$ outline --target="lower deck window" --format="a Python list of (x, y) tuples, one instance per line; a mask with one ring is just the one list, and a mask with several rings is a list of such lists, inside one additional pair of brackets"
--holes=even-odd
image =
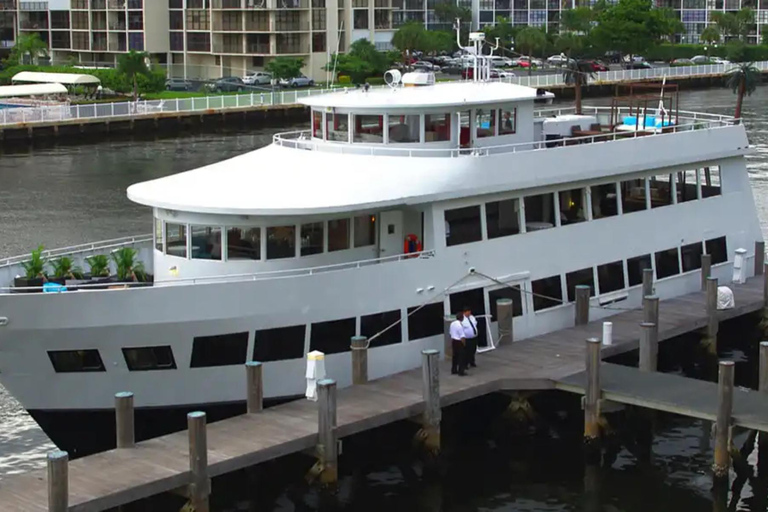
[(443, 334), (444, 328), (444, 311), (443, 302), (428, 304), (418, 310), (414, 307), (408, 309), (408, 337), (411, 341)]
[(98, 350), (94, 349), (86, 350), (70, 350), (48, 351), (48, 355), (54, 369), (58, 373), (97, 372), (106, 371)]
[(449, 210), (445, 210), (446, 246), (452, 246), (467, 243), (476, 242), (482, 240), (480, 210), (479, 206), (468, 207)]
[(624, 269), (622, 261), (618, 261), (597, 266), (599, 290), (601, 295), (602, 294), (608, 293), (620, 290), (624, 288)]
[(137, 347), (123, 348), (122, 350), (127, 366), (130, 371), (138, 371), (176, 369), (176, 366), (172, 350), (170, 346), (154, 346), (152, 347)]
[(643, 271), (646, 269), (651, 269), (652, 267), (651, 254), (647, 254), (636, 257), (627, 259), (628, 275), (628, 280), (629, 286), (641, 285), (643, 281)]
[(524, 200), (526, 230), (530, 232), (554, 227), (555, 223), (553, 193), (525, 197)]
[(721, 194), (721, 189), (720, 170), (718, 166), (712, 166), (701, 169), (700, 183), (701, 181), (701, 194), (703, 198), (715, 196)]
[(247, 355), (248, 333), (246, 332), (235, 333), (219, 335), (195, 337), (193, 341), (193, 348), (190, 366), (193, 368), (223, 366), (245, 364)]
[(702, 242), (686, 245), (681, 248), (681, 255), (683, 272), (686, 272), (702, 268), (701, 267)]
[(487, 234), (489, 239), (512, 235), (520, 233), (519, 209), (519, 199), (508, 199), (500, 201), (486, 203), (486, 216)]
[(306, 327), (302, 325), (295, 326), (258, 330), (255, 332), (255, 340), (253, 352), (253, 361), (265, 362), (292, 359), (299, 359), (304, 357), (305, 335)]
[(532, 282), (533, 302), (534, 311), (538, 311), (554, 307), (562, 304), (562, 288), (561, 277), (558, 275), (537, 280)]
[(652, 208), (656, 208), (673, 204), (672, 183), (673, 175), (659, 175), (649, 178), (649, 188)]
[(694, 171), (686, 171), (678, 172), (676, 180), (678, 202), (686, 202), (698, 199), (697, 173)]
[(644, 177), (639, 179), (631, 180), (621, 182), (620, 184), (622, 207), (623, 213), (627, 213), (645, 210), (647, 209), (645, 189), (645, 181)]
[(267, 259), (274, 259), (291, 258), (295, 257), (295, 226), (285, 226), (281, 227), (273, 227), (267, 228)]
[(661, 279), (667, 277), (679, 274), (680, 273), (680, 269), (678, 257), (678, 248), (673, 248), (655, 253), (656, 267), (656, 273), (657, 279)]
[(356, 323), (354, 318), (343, 319), (316, 323), (311, 325), (310, 351), (318, 350), (326, 354), (331, 354), (349, 351), (351, 344), (351, 338), (355, 335)]
[(617, 188), (614, 182), (609, 184), (597, 185), (591, 187), (592, 205), (592, 215), (593, 219), (597, 219), (614, 216), (618, 214), (617, 197)]
[(489, 291), (489, 303), (490, 307), (491, 321), (497, 321), (497, 301), (501, 299), (508, 299), (512, 300), (512, 307), (513, 317), (517, 317), (522, 316), (523, 312), (521, 291), (520, 286), (514, 286), (512, 287), (507, 287), (496, 290)]
[(566, 282), (568, 301), (571, 302), (575, 301), (576, 291), (576, 286), (585, 285), (590, 287), (590, 296), (595, 296), (594, 275), (592, 267), (579, 270), (566, 274)]
[(562, 191), (558, 192), (560, 211), (560, 220), (562, 225), (577, 223), (587, 221), (587, 215), (585, 195), (585, 189), (575, 189), (571, 190)]
[(381, 346), (400, 343), (402, 341), (401, 324), (392, 325), (400, 320), (401, 315), (399, 310), (395, 310), (376, 314), (367, 315), (361, 316), (361, 335), (370, 338), (379, 333), (383, 333), (376, 338), (370, 341), (370, 348)]
[(719, 238), (707, 240), (705, 244), (707, 254), (711, 254), (711, 264), (717, 264), (727, 262), (728, 258), (726, 241), (726, 237), (719, 237)]

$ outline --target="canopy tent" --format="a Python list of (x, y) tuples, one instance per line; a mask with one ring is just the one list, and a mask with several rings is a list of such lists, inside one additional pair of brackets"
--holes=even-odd
[(100, 84), (100, 80), (96, 77), (92, 75), (82, 74), (58, 73), (50, 73), (23, 71), (13, 76), (12, 82), (54, 83), (68, 85), (96, 85)]
[(0, 98), (30, 96), (59, 94), (67, 94), (68, 90), (64, 85), (57, 83), (44, 83), (42, 84), (14, 85), (8, 86), (0, 86)]

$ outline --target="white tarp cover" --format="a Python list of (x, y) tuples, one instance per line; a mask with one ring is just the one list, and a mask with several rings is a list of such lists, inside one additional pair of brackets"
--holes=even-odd
[(720, 310), (731, 309), (735, 307), (735, 304), (733, 292), (729, 287), (725, 286), (719, 286), (717, 290), (717, 309)]
[(0, 86), (0, 98), (17, 97), (58, 94), (67, 94), (68, 91), (64, 85), (57, 83), (45, 83), (43, 84), (15, 85), (7, 86)]
[(50, 73), (23, 71), (18, 73), (12, 78), (12, 82), (56, 83), (70, 85), (79, 85), (100, 84), (100, 80), (96, 77), (92, 75), (82, 74), (60, 73)]

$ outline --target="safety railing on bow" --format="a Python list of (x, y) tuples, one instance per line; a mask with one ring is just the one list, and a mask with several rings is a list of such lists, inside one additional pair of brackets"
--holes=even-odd
[[(47, 259), (53, 259), (64, 256), (71, 256), (88, 252), (97, 251), (110, 250), (128, 246), (134, 246), (151, 242), (153, 238), (151, 234), (147, 234), (113, 239), (48, 250), (42, 251), (42, 256)], [(0, 258), (0, 268), (16, 265), (29, 260), (33, 255), (29, 254), (4, 258)]]

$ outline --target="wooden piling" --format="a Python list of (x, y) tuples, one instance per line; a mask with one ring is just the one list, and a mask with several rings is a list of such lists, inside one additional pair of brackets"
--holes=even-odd
[(422, 373), (423, 395), (425, 406), (422, 418), (422, 427), (424, 443), (425, 447), (430, 453), (435, 454), (439, 453), (441, 444), (441, 430), (440, 426), (441, 420), (440, 392), (439, 387), (439, 352), (436, 350), (422, 350)]
[(755, 276), (763, 274), (765, 265), (765, 242), (761, 240), (755, 242), (755, 249), (754, 272)]
[(503, 298), (496, 301), (498, 326), (498, 341), (500, 346), (503, 338), (508, 343), (514, 342), (513, 329), (513, 301), (510, 299)]
[(642, 280), (642, 287), (643, 297), (650, 296), (654, 294), (653, 287), (653, 268), (647, 268), (643, 269)]
[(716, 350), (716, 343), (719, 326), (717, 315), (717, 299), (718, 279), (710, 276), (707, 280), (706, 297), (706, 305), (707, 321), (706, 336), (710, 343), (712, 343)]
[(321, 466), (320, 479), (321, 485), (332, 486), (338, 482), (338, 457), (336, 424), (337, 426), (337, 413), (336, 402), (337, 382), (331, 379), (324, 379), (317, 382), (318, 392), (318, 437), (319, 441), (318, 452)]
[(368, 341), (367, 337), (361, 336), (353, 336), (351, 339), (351, 353), (353, 384), (355, 385), (368, 383)]
[(261, 412), (263, 409), (263, 366), (261, 362), (252, 361), (246, 363), (246, 397), (247, 413), (250, 414)]
[(655, 295), (645, 296), (643, 299), (643, 322), (654, 323), (658, 326), (659, 324), (659, 297)]
[(120, 392), (115, 395), (116, 436), (116, 446), (118, 449), (129, 448), (133, 448), (135, 444), (134, 411), (134, 397), (133, 393), (127, 392)]
[(455, 319), (454, 317), (444, 317), (444, 353), (446, 358), (453, 358), (452, 344), (452, 340), (450, 334), (450, 326)]
[(599, 402), (601, 394), (600, 384), (601, 342), (598, 338), (590, 338), (586, 340), (586, 360), (587, 382), (584, 400), (584, 417), (585, 421), (584, 430), (584, 441), (588, 451), (588, 455), (599, 451), (599, 438), (600, 434), (599, 423), (600, 411)]
[(190, 479), (188, 495), (192, 509), (196, 512), (209, 512), (210, 480), (208, 474), (206, 412), (195, 411), (187, 414), (188, 428)]
[(641, 334), (639, 352), (639, 370), (647, 372), (654, 372), (657, 370), (658, 350), (658, 333), (657, 324), (650, 322), (641, 322)]
[(591, 290), (589, 285), (577, 285), (575, 288), (575, 297), (576, 301), (575, 312), (575, 325), (585, 325), (589, 323), (589, 312), (590, 292)]
[(711, 254), (701, 254), (701, 290), (706, 292), (706, 284), (707, 280), (711, 275)]
[(734, 372), (735, 366), (733, 361), (720, 361), (719, 366), (718, 389), (718, 404), (715, 435), (715, 448), (713, 470), (714, 479), (727, 479), (730, 464), (729, 445), (729, 435), (730, 431), (733, 400), (734, 380)]
[(68, 467), (68, 453), (64, 451), (54, 451), (47, 454), (48, 512), (68, 512), (69, 508), (68, 499), (69, 488)]

